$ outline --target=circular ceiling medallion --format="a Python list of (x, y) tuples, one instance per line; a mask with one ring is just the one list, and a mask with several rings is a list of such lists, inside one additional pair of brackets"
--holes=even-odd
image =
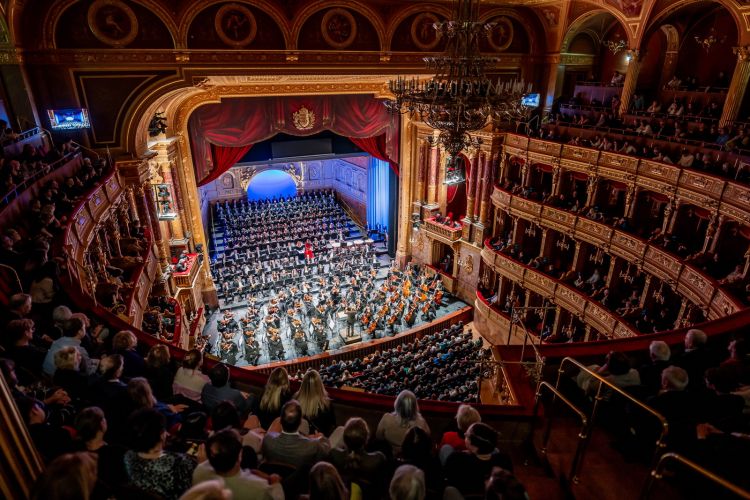
[(231, 3), (223, 6), (218, 10), (214, 20), (215, 30), (222, 42), (228, 45), (237, 48), (247, 47), (255, 38), (257, 33), (257, 24), (254, 16), (248, 8), (242, 5), (235, 3)]
[(423, 50), (432, 50), (440, 43), (440, 36), (433, 25), (439, 22), (438, 17), (431, 13), (425, 12), (417, 15), (414, 19), (411, 25), (411, 35), (413, 43), (419, 48)]
[(137, 17), (131, 8), (120, 0), (96, 0), (89, 7), (87, 17), (89, 28), (97, 39), (104, 43), (113, 47), (124, 47), (133, 42), (137, 35), (139, 27)]
[(321, 30), (323, 38), (327, 44), (333, 48), (340, 49), (344, 49), (350, 46), (355, 40), (357, 33), (357, 25), (353, 16), (348, 10), (341, 8), (333, 8), (326, 12), (321, 21)]
[(492, 21), (495, 25), (488, 35), (488, 41), (492, 48), (498, 51), (504, 51), (510, 46), (513, 40), (514, 30), (512, 22), (508, 17), (502, 16), (496, 18)]

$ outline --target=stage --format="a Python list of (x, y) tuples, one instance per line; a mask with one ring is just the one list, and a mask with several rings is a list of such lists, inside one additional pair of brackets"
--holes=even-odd
[[(347, 337), (347, 323), (343, 312), (332, 317), (325, 322), (325, 334), (327, 342), (327, 350), (321, 350), (313, 335), (306, 335), (307, 355), (311, 356), (349, 346), (354, 346), (358, 343), (394, 335), (392, 329), (379, 329), (370, 334), (365, 330), (359, 321), (354, 324), (354, 336)], [(240, 328), (231, 339), (238, 347), (236, 355), (227, 360), (238, 367), (251, 366), (259, 366), (280, 361), (277, 357), (271, 357), (266, 339), (265, 331), (256, 332), (256, 337), (261, 352), (255, 365), (245, 360), (245, 339)], [(203, 334), (208, 337), (211, 347), (210, 354), (220, 358), (222, 357), (218, 346), (222, 336), (218, 329), (219, 322), (223, 317), (224, 310), (213, 312), (208, 318)], [(284, 351), (283, 362), (306, 357), (299, 354), (299, 350), (292, 337), (292, 327), (289, 321), (283, 320), (280, 325), (279, 332)], [(446, 294), (442, 300), (442, 305), (435, 311), (436, 319), (461, 309), (467, 305), (461, 301)], [(386, 254), (376, 252), (380, 265), (375, 281), (377, 286), (383, 285), (392, 261)], [(268, 293), (257, 297), (256, 305), (260, 310), (260, 315), (265, 316), (272, 295)], [(427, 323), (420, 313), (411, 327), (401, 323), (395, 329), (396, 334)], [(247, 303), (233, 305), (231, 311), (238, 322), (248, 311)], [(315, 298), (319, 292), (316, 287), (311, 293)], [(347, 287), (342, 286), (342, 293), (346, 293)], [(378, 250), (378, 244), (374, 250)]]

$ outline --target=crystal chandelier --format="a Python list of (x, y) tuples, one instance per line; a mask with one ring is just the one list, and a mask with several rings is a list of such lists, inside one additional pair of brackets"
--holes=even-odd
[(621, 39), (616, 42), (609, 40), (602, 42), (612, 53), (614, 56), (626, 47), (626, 42)]
[(491, 82), (486, 73), (486, 67), (498, 62), (499, 58), (480, 55), (479, 41), (494, 29), (495, 23), (478, 23), (479, 0), (455, 0), (453, 20), (432, 24), (439, 36), (446, 38), (446, 50), (443, 55), (424, 57), (427, 69), (436, 73), (431, 79), (424, 81), (401, 78), (389, 81), (389, 89), (395, 98), (384, 103), (389, 111), (395, 114), (411, 114), (439, 132), (438, 139), (449, 155), (448, 164), (452, 171), (460, 170), (461, 161), (458, 153), (477, 143), (468, 135), (485, 127), (490, 119), (496, 122), (518, 120), (527, 116), (530, 108), (522, 104), (522, 98), (532, 90), (519, 80), (507, 82)]

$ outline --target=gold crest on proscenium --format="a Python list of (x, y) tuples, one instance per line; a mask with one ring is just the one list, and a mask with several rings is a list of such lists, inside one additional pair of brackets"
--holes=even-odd
[(313, 128), (315, 124), (316, 117), (314, 112), (308, 109), (303, 105), (299, 110), (293, 113), (293, 122), (295, 126), (299, 130), (309, 130)]

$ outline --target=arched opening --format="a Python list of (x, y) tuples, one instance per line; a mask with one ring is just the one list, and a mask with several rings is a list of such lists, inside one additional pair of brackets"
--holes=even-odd
[(271, 169), (256, 174), (250, 181), (247, 188), (247, 195), (248, 201), (255, 201), (293, 197), (297, 195), (297, 185), (291, 175), (283, 171), (275, 169)]

